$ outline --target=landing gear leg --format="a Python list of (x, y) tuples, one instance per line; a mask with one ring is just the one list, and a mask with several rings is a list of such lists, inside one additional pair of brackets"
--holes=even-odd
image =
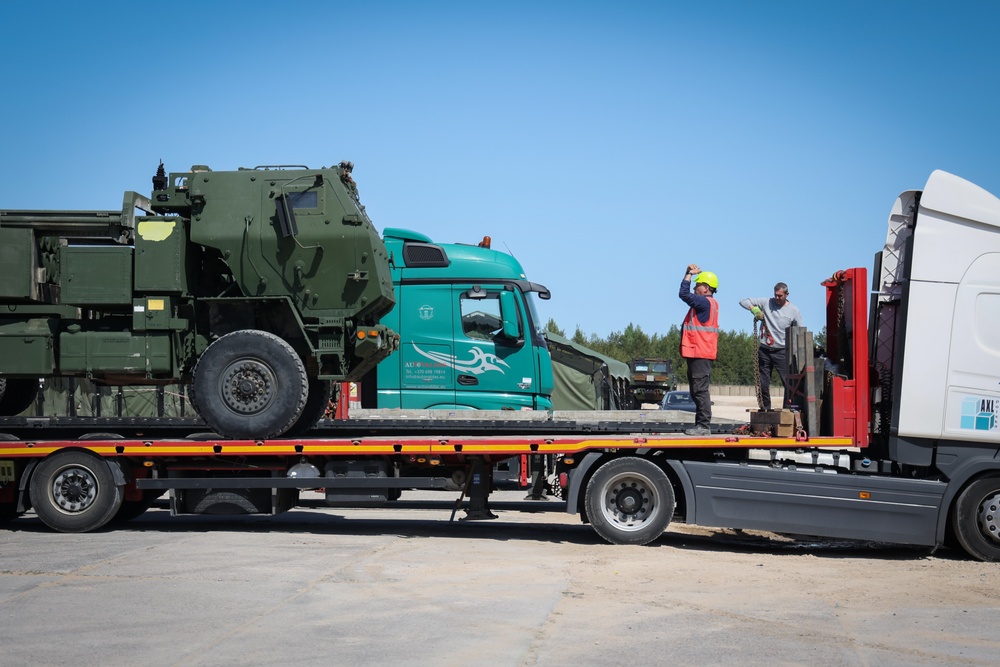
[(528, 457), (531, 473), (532, 484), (524, 500), (542, 501), (548, 499), (545, 493), (546, 476), (545, 473), (545, 460), (544, 455), (537, 454), (533, 454)]
[(492, 487), (492, 470), (481, 457), (477, 457), (472, 460), (469, 478), (466, 488), (466, 492), (469, 497), (469, 505), (465, 508), (466, 516), (459, 520), (466, 521), (496, 519), (497, 515), (493, 514), (489, 508), (488, 498)]

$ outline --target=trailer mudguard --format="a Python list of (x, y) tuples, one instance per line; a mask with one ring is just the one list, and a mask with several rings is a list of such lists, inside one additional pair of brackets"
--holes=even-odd
[(765, 530), (773, 532), (932, 546), (938, 544), (937, 527), (948, 485), (940, 481), (843, 474), (806, 469), (771, 468), (763, 466), (720, 463), (682, 462), (694, 485), (697, 504), (693, 522), (697, 525)]
[(586, 454), (577, 466), (571, 470), (568, 479), (568, 486), (566, 490), (566, 512), (572, 514), (579, 513), (581, 505), (581, 500), (585, 486), (591, 475), (591, 469), (596, 469), (598, 463), (608, 455), (598, 452), (591, 452)]

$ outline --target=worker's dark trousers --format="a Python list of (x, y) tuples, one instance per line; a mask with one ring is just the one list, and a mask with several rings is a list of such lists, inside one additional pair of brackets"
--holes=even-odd
[(770, 387), (772, 368), (776, 368), (784, 389), (784, 398), (783, 407), (788, 407), (790, 403), (790, 394), (786, 374), (786, 350), (782, 348), (771, 348), (761, 345), (758, 350), (758, 356), (760, 375), (761, 392), (763, 400), (762, 410), (771, 410)]
[(710, 393), (710, 376), (713, 360), (705, 359), (690, 359), (686, 359), (689, 390), (696, 407), (696, 426), (708, 428), (711, 422), (712, 415)]

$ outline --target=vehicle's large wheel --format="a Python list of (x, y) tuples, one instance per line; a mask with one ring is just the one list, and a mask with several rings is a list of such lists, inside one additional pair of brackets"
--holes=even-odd
[(37, 379), (7, 378), (0, 381), (0, 416), (16, 416), (32, 405), (36, 399), (39, 391), (39, 383)]
[(47, 525), (55, 530), (63, 532), (85, 532), (97, 529), (104, 525), (115, 515), (122, 503), (122, 488), (116, 485), (111, 470), (105, 461), (88, 453), (76, 451), (66, 451), (52, 455), (41, 462), (32, 474), (29, 492), (32, 505), (39, 518)]
[(971, 556), (982, 561), (1000, 561), (1000, 477), (984, 477), (970, 484), (960, 493), (952, 506), (951, 518), (955, 535), (962, 548)]
[(314, 379), (310, 379), (308, 385), (308, 398), (299, 418), (285, 433), (285, 437), (300, 437), (313, 428), (327, 410), (334, 391), (334, 385), (332, 381)]
[(308, 391), (305, 369), (301, 359), (287, 342), (270, 333), (254, 330), (241, 330), (226, 335), (213, 342), (200, 357), (194, 369), (190, 398), (197, 411), (212, 430), (227, 438), (270, 438), (283, 434), (297, 421), (306, 403)]
[(660, 536), (667, 527), (672, 517), (675, 500), (672, 486), (665, 472), (652, 462), (636, 457), (622, 457), (607, 462), (598, 469), (588, 483), (585, 494), (586, 511), (591, 523), (598, 534), (611, 543), (640, 545), (648, 543)]

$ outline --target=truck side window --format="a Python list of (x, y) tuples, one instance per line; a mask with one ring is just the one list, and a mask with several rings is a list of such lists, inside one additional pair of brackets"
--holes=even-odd
[(502, 327), (501, 313), (498, 295), (494, 294), (483, 298), (472, 299), (462, 295), (460, 300), (462, 329), (467, 337), (482, 340), (492, 340)]

